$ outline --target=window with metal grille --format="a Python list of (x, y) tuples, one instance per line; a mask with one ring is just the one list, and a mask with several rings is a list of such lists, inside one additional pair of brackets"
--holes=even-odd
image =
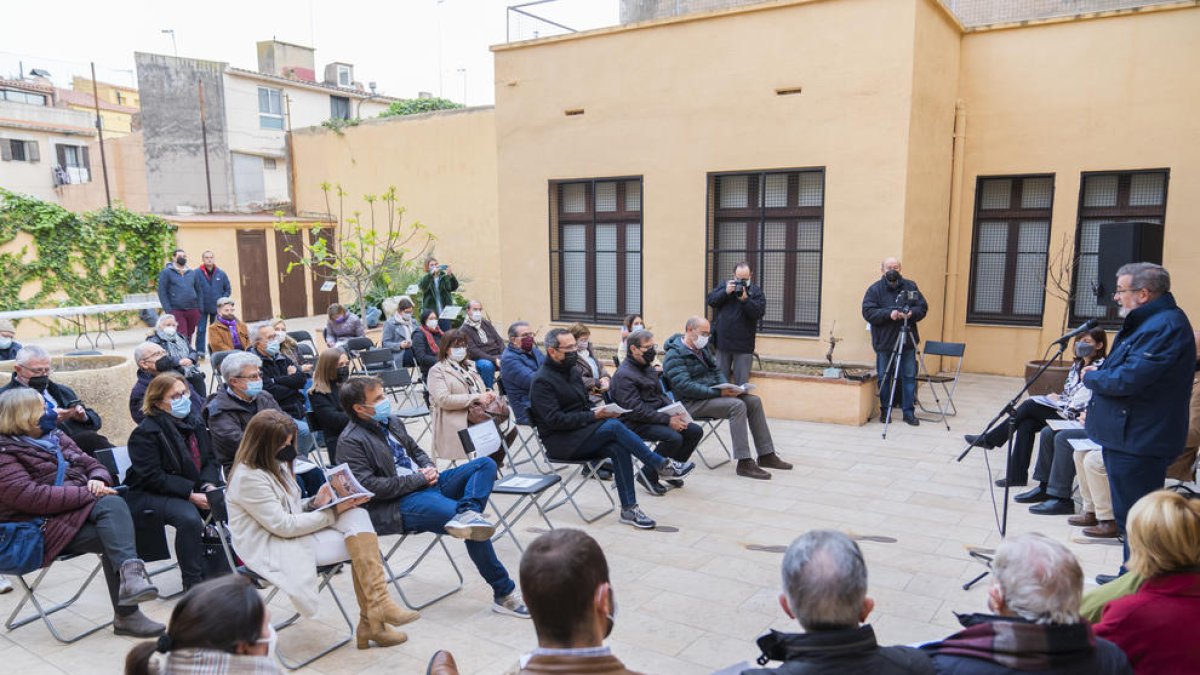
[(282, 89), (258, 87), (258, 95), (260, 128), (284, 130), (283, 101)]
[(581, 181), (551, 181), (550, 186), (550, 212), (552, 217), (550, 236), (552, 319), (556, 321), (579, 321), (601, 324), (619, 324), (626, 314), (642, 312), (642, 182), (640, 178), (607, 178)]
[(980, 177), (977, 182), (968, 313), (968, 321), (974, 323), (1040, 326), (1042, 322), (1054, 186), (1054, 175)]
[(1094, 292), (1098, 277), (1098, 260), (1100, 231), (1108, 224), (1133, 221), (1164, 223), (1169, 175), (1167, 168), (1128, 172), (1083, 173), (1082, 177), (1076, 243), (1077, 260), (1074, 275), (1070, 323), (1077, 324), (1092, 318), (1099, 319), (1103, 327), (1118, 328), (1123, 320), (1117, 314), (1118, 307), (1108, 297), (1097, 299)]
[(724, 281), (732, 278), (737, 262), (745, 261), (750, 264), (754, 280), (764, 291), (767, 308), (758, 330), (767, 333), (818, 335), (819, 329), (822, 270), (824, 170), (819, 168), (762, 172), (710, 174), (708, 192), (708, 229), (706, 293)]

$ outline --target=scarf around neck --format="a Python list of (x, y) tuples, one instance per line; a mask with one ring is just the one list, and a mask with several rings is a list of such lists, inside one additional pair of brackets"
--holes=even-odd
[(231, 319), (228, 320), (218, 315), (217, 320), (229, 330), (232, 337), (232, 345), (234, 349), (243, 349), (237, 329), (237, 319)]
[(478, 321), (473, 321), (468, 313), (462, 324), (463, 326), (474, 328), (479, 337), (480, 343), (488, 343), (488, 336), (483, 327), (483, 323), (484, 319), (482, 318)]

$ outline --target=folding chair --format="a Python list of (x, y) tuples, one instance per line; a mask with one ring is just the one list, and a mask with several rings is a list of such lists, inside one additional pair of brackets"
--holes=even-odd
[(502, 510), (493, 500), (489, 498), (489, 504), (496, 513), (498, 522), (492, 541), (497, 541), (507, 534), (522, 554), (525, 550), (515, 534), (515, 526), (531, 508), (535, 509), (550, 530), (555, 529), (547, 514), (547, 510), (538, 500), (546, 490), (562, 481), (562, 477), (556, 473), (546, 474), (528, 474), (514, 473), (505, 476), (494, 483), (491, 496), (502, 495), (516, 496), (517, 498), (506, 510)]
[[(696, 448), (695, 453), (709, 470), (715, 469), (729, 463), (733, 458), (733, 453), (719, 431), (726, 422), (726, 418), (697, 417), (693, 416), (693, 420), (702, 426), (705, 433)], [(725, 458), (715, 463), (710, 462), (700, 448), (708, 438), (715, 438), (725, 453)]]
[[(99, 554), (65, 554), (57, 557), (55, 561), (37, 571), (32, 583), (28, 582), (25, 575), (11, 574), (7, 575), (16, 582), (15, 586), (21, 590), (23, 595), (5, 622), (6, 629), (10, 631), (40, 619), (46, 626), (53, 637), (61, 643), (71, 644), (112, 625), (112, 620), (98, 624), (94, 624), (80, 632), (70, 636), (64, 636), (50, 618), (53, 614), (70, 607), (80, 598), (103, 568)], [(97, 562), (83, 582), (68, 600), (46, 607), (37, 597), (38, 589), (55, 562), (65, 561), (85, 555), (96, 555)], [(20, 613), (27, 603), (35, 609), (32, 614), (18, 619)]]
[[(464, 585), (464, 576), (443, 540), (446, 534), (432, 532), (433, 538), (412, 563), (398, 573), (391, 567), (391, 560), (407, 539), (423, 533), (414, 531), (402, 533), (383, 557), (383, 562), (387, 575), (387, 581), (395, 587), (399, 596), (406, 606), (413, 610), (420, 610), (460, 591)], [(456, 585), (426, 601), (415, 604), (408, 597), (400, 584), (400, 580), (412, 575), (419, 566), (425, 560), (435, 547), (439, 547), (449, 563), (458, 580)]]
[(372, 340), (366, 337), (354, 337), (346, 340), (343, 347), (351, 361), (359, 362), (359, 368), (355, 369), (358, 372), (363, 372), (363, 368), (361, 367), (360, 354), (365, 351), (372, 350), (375, 346)]
[(226, 350), (224, 351), (219, 351), (211, 355), (211, 366), (213, 375), (208, 392), (210, 394), (217, 390), (224, 381), (220, 373), (220, 366), (225, 357), (231, 354), (235, 353), (240, 350)]
[(359, 361), (366, 373), (372, 375), (376, 375), (384, 371), (395, 370), (394, 355), (390, 348), (374, 348), (361, 352), (358, 356)]
[(302, 344), (306, 342), (311, 346), (314, 354), (318, 353), (321, 351), (319, 346), (316, 343), (310, 332), (305, 330), (296, 330), (294, 331), (287, 331), (286, 335), (294, 340), (299, 344)]
[[(585, 523), (592, 523), (613, 512), (617, 505), (610, 490), (603, 484), (598, 475), (599, 469), (608, 464), (611, 468), (612, 462), (607, 458), (602, 457), (569, 460), (552, 458), (538, 438), (538, 446), (542, 453), (544, 461), (549, 465), (558, 464), (570, 465), (576, 467), (562, 481), (558, 489), (549, 497), (550, 503), (545, 506), (543, 513), (547, 513), (565, 504), (570, 504)], [(576, 499), (577, 494), (589, 481), (594, 479), (609, 503), (608, 508), (591, 517), (587, 516)], [(536, 416), (531, 406), (529, 414), (536, 427)], [(554, 500), (562, 493), (561, 499)]]
[(943, 422), (946, 416), (953, 416), (957, 414), (957, 410), (953, 398), (962, 369), (965, 351), (965, 343), (927, 341), (924, 345), (924, 354), (926, 355), (957, 359), (952, 375), (940, 369), (938, 373), (925, 375), (918, 374), (917, 379), (928, 383), (931, 387), (940, 385), (946, 397), (946, 407), (941, 410), (931, 410), (926, 408), (917, 396), (917, 403), (923, 412), (934, 414), (938, 414)]
[(429, 409), (423, 406), (414, 406), (393, 411), (392, 415), (399, 418), (404, 422), (406, 427), (414, 420), (419, 420), (424, 424), (421, 432), (413, 437), (415, 441), (419, 443), (427, 433), (431, 432), (431, 414)]
[(400, 367), (376, 371), (372, 374), (380, 379), (386, 393), (394, 398), (397, 402), (410, 404), (414, 403), (413, 396), (416, 391), (417, 386), (408, 370)]
[(317, 360), (317, 354), (310, 344), (298, 342), (297, 345), (297, 350), (301, 364), (315, 364)]

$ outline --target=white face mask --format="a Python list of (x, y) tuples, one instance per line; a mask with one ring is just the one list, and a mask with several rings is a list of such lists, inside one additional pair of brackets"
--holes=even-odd
[(267, 643), (267, 657), (272, 659), (275, 657), (278, 635), (273, 626), (268, 624), (268, 634), (266, 638), (260, 638), (257, 642), (257, 644)]
[(466, 358), (467, 352), (466, 347), (454, 347), (450, 349), (449, 355), (451, 360), (455, 362), (462, 362)]
[(478, 322), (481, 321), (483, 316), (481, 311), (474, 311), (469, 314), (472, 321)]
[(695, 338), (694, 343), (697, 349), (704, 349), (707, 345), (709, 341), (709, 336), (702, 335)]
[(431, 319), (426, 321), (426, 325), (430, 330), (438, 328), (439, 323), (437, 319)]
[(177, 333), (177, 327), (165, 327), (160, 330), (161, 335), (165, 338), (169, 339), (174, 337)]
[(588, 351), (589, 340), (581, 340), (577, 342), (578, 351), (581, 353)]

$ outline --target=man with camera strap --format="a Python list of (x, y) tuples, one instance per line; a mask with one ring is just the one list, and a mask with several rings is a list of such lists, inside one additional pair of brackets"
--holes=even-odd
[(881, 263), (882, 278), (867, 288), (862, 304), (862, 315), (870, 326), (872, 345), (877, 357), (877, 371), (880, 387), (880, 422), (888, 419), (888, 406), (894, 402), (891, 378), (896, 369), (892, 356), (903, 329), (907, 326), (909, 333), (900, 355), (900, 399), (904, 422), (912, 426), (920, 425), (915, 413), (916, 381), (916, 349), (920, 339), (916, 323), (925, 318), (929, 306), (914, 281), (902, 277), (900, 260), (891, 256)]

